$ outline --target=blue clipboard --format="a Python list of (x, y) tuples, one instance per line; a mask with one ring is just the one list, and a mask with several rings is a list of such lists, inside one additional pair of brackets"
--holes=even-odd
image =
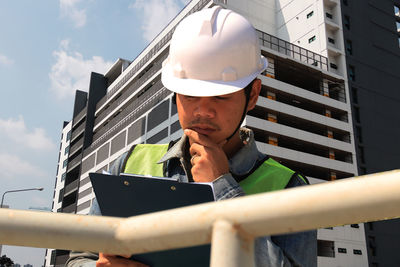
[[(89, 175), (102, 215), (106, 216), (127, 217), (176, 208), (197, 204), (214, 201), (214, 196), (212, 186), (208, 184), (192, 183), (182, 183), (169, 178), (153, 177), (148, 177), (137, 175), (123, 175), (119, 176), (96, 173), (90, 173)], [(138, 261), (153, 267), (185, 267), (189, 266), (200, 267), (204, 267), (209, 266), (210, 260), (210, 245), (203, 245), (179, 249), (175, 249), (134, 255), (131, 259)]]

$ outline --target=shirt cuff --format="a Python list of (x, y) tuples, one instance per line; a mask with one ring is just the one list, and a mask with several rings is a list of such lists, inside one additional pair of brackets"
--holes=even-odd
[(238, 196), (242, 196), (245, 195), (244, 192), (240, 186), (233, 177), (231, 173), (227, 173), (219, 177), (215, 180), (213, 181), (214, 193), (215, 198), (218, 202), (220, 200), (233, 198)]

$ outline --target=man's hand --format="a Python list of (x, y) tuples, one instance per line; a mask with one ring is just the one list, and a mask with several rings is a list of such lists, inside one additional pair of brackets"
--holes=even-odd
[(222, 141), (221, 143), (217, 144), (212, 141), (206, 136), (189, 129), (185, 129), (184, 133), (188, 136), (190, 145), (190, 151), (192, 168), (191, 171), (194, 181), (199, 182), (212, 182), (220, 176), (229, 172), (229, 166), (228, 159), (222, 147), (226, 142), (226, 140)]
[(121, 256), (128, 259), (124, 259), (115, 255), (111, 255), (107, 254), (99, 253), (99, 258), (97, 262), (96, 263), (96, 267), (123, 267), (121, 266), (128, 267), (148, 267), (148, 266), (139, 262), (131, 261), (133, 260), (127, 260), (131, 257), (129, 256), (123, 255), (125, 256)]

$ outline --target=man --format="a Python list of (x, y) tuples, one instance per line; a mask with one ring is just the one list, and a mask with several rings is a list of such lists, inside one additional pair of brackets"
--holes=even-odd
[[(240, 128), (247, 112), (255, 107), (261, 87), (261, 81), (256, 78), (267, 66), (267, 60), (261, 55), (256, 32), (249, 22), (242, 16), (229, 10), (214, 7), (193, 14), (184, 19), (175, 30), (170, 45), (170, 54), (163, 66), (162, 81), (165, 87), (174, 92), (180, 123), (185, 135), (178, 141), (167, 145), (137, 145), (117, 160), (110, 170), (112, 174), (129, 173), (173, 177), (182, 182), (212, 182), (216, 200), (222, 200), (244, 195), (277, 190), (306, 184), (305, 178), (278, 163), (256, 149), (253, 133), (250, 129)], [(255, 266), (316, 266), (316, 231), (295, 234), (257, 238), (255, 242)], [(100, 254), (96, 266), (143, 266), (142, 264), (111, 255)], [(82, 266), (90, 263), (89, 259), (79, 259), (83, 256), (97, 260), (97, 255), (73, 253), (67, 266)], [(94, 214), (99, 214), (96, 202), (92, 208)]]

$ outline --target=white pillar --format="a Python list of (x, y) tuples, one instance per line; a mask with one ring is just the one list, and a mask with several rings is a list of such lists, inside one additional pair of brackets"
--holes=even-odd
[(254, 237), (247, 235), (242, 231), (240, 231), (240, 227), (233, 224), (225, 220), (219, 220), (214, 223), (212, 233), (211, 259), (210, 264), (211, 267), (239, 267), (243, 266), (250, 267), (254, 267)]

